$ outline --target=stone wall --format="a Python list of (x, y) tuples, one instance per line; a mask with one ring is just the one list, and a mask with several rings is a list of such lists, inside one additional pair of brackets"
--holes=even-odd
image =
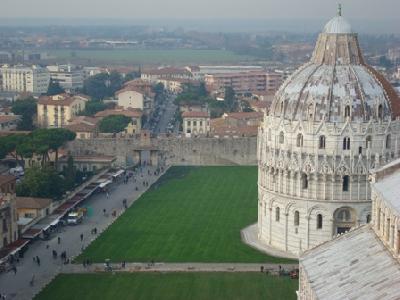
[(121, 165), (130, 164), (135, 164), (139, 162), (140, 152), (142, 157), (147, 156), (150, 151), (153, 155), (157, 151), (160, 159), (171, 165), (257, 165), (257, 137), (227, 138), (181, 138), (175, 137), (170, 138), (151, 139), (151, 146), (142, 146), (139, 139), (107, 138), (100, 138), (88, 140), (76, 140), (68, 144), (67, 149), (76, 155), (88, 155), (92, 154), (113, 155), (117, 157), (117, 164)]

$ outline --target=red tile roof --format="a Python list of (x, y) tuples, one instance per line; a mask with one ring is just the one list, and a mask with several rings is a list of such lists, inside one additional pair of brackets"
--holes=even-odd
[(186, 111), (188, 112), (183, 112), (182, 115), (183, 118), (192, 117), (204, 118), (208, 118), (209, 117), (209, 113), (205, 112), (195, 111)]
[(81, 95), (74, 96), (66, 94), (59, 94), (61, 95), (49, 96), (41, 96), (39, 99), (38, 104), (47, 105), (54, 105), (67, 106), (71, 104), (76, 100), (78, 99), (82, 99), (88, 101), (90, 97)]
[(16, 197), (16, 207), (19, 208), (24, 208), (41, 209), (46, 208), (50, 206), (52, 202), (52, 199), (46, 198), (25, 197), (24, 197)]
[(99, 118), (114, 115), (121, 115), (133, 118), (138, 118), (142, 116), (142, 112), (139, 110), (132, 110), (134, 109), (126, 110), (120, 110), (114, 109), (116, 110), (106, 110), (96, 113), (95, 117)]

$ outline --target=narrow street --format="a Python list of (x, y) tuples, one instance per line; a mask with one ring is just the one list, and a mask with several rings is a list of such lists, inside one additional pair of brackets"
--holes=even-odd
[[(136, 200), (147, 190), (141, 182), (148, 181), (150, 187), (162, 174), (155, 176), (154, 173), (157, 167), (143, 167), (142, 173), (135, 174), (136, 182), (135, 184), (131, 178), (128, 184), (118, 183), (111, 189), (109, 199), (104, 193), (93, 195), (81, 205), (88, 208), (88, 215), (80, 225), (62, 227), (61, 233), (53, 233), (50, 240), (46, 241), (39, 240), (32, 243), (22, 258), (17, 265), (17, 274), (12, 271), (0, 274), (0, 293), (6, 295), (8, 299), (16, 299), (20, 300), (31, 299), (65, 267), (62, 262), (60, 256), (61, 252), (66, 251), (67, 256), (70, 260), (81, 253), (84, 248), (86, 247), (110, 225), (111, 225), (124, 210), (123, 205), (123, 199), (126, 198), (129, 206)], [(52, 255), (53, 250), (57, 251), (58, 256), (55, 260)], [(97, 227), (97, 236), (91, 233), (92, 229)], [(118, 213), (115, 219), (111, 214), (114, 210)], [(40, 260), (40, 265), (34, 260), (37, 256)], [(58, 245), (58, 236), (62, 240)], [(30, 283), (33, 277), (33, 287)], [(81, 241), (81, 234), (83, 234), (83, 240)], [(106, 214), (102, 213), (105, 208)], [(137, 185), (138, 191), (135, 190)]]

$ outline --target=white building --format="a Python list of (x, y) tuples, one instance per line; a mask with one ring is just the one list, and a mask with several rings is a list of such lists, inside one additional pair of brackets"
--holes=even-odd
[(293, 255), (298, 255), (302, 252), (330, 239), (337, 234), (345, 232), (351, 228), (367, 222), (371, 217), (371, 189), (367, 179), (369, 170), (398, 157), (400, 103), (399, 97), (386, 79), (363, 61), (357, 35), (348, 23), (340, 14), (328, 22), (318, 39), (311, 61), (298, 69), (280, 88), (262, 125), (259, 129), (258, 140), (258, 193), (259, 197), (258, 216), (258, 236), (261, 243)]
[(70, 65), (53, 65), (51, 66), (47, 66), (47, 68), (50, 73), (51, 80), (58, 83), (64, 90), (69, 91), (73, 91), (83, 87), (83, 71), (74, 67)]
[(210, 131), (210, 117), (208, 112), (191, 111), (187, 111), (182, 113), (183, 123), (183, 132), (189, 137), (193, 135), (193, 136), (200, 135), (205, 135), (209, 133)]
[(143, 111), (144, 109), (144, 101), (145, 95), (142, 93), (138, 91), (131, 88), (126, 88), (128, 89), (124, 89), (117, 92), (116, 95), (118, 99), (118, 106), (125, 108), (130, 108), (139, 109)]
[(39, 95), (47, 92), (50, 80), (50, 75), (47, 69), (34, 65), (30, 67), (19, 65), (12, 67), (8, 65), (3, 65), (0, 70), (2, 77), (2, 90), (6, 92), (12, 92), (23, 93), (27, 92), (32, 94)]
[(333, 240), (307, 251), (300, 257), (300, 280), (298, 296), (298, 300), (331, 299), (400, 299), (400, 197), (400, 159), (373, 171), (371, 188), (372, 198), (372, 215), (371, 224), (364, 225), (345, 234), (338, 236)]

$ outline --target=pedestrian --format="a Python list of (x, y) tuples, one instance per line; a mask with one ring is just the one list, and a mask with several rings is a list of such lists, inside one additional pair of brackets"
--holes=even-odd
[(81, 233), (80, 236), (81, 243), (83, 240), (83, 236), (84, 238), (83, 233)]
[(264, 270), (264, 266), (261, 266), (260, 269), (260, 270), (262, 274)]
[(58, 240), (58, 244), (62, 243), (61, 242), (61, 237), (58, 237), (57, 240)]
[(30, 285), (33, 286), (34, 285), (34, 281), (35, 277), (36, 276), (32, 275), (32, 279), (30, 281)]
[(106, 193), (106, 198), (109, 199), (110, 195), (108, 191)]
[(106, 209), (104, 207), (103, 211), (103, 215), (106, 216)]
[(16, 275), (17, 271), (17, 269), (15, 265), (14, 265), (12, 269), (13, 269), (14, 275)]
[(34, 255), (33, 259), (33, 262), (36, 262), (36, 257)]
[(124, 260), (121, 265), (122, 268), (125, 268), (126, 262)]
[(97, 232), (97, 227), (95, 227), (94, 229), (94, 233), (96, 236)]
[(46, 249), (50, 249), (48, 248), (50, 247), (48, 243), (46, 246)]
[(37, 255), (36, 257), (36, 261), (38, 265), (39, 267), (40, 265), (40, 259)]

